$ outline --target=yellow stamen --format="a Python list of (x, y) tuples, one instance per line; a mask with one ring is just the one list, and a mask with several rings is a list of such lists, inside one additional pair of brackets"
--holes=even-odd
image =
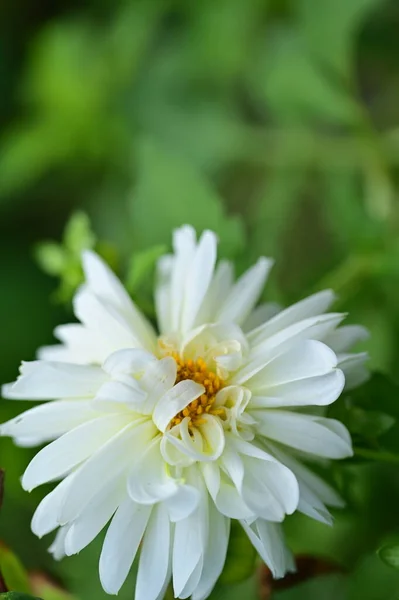
[(193, 401), (173, 418), (170, 423), (171, 427), (180, 424), (184, 418), (189, 418), (189, 428), (205, 424), (206, 420), (200, 415), (210, 414), (224, 418), (225, 414), (223, 407), (214, 408), (217, 392), (224, 387), (224, 383), (213, 371), (209, 370), (207, 365), (203, 358), (183, 360), (176, 351), (170, 355), (175, 359), (177, 366), (176, 384), (184, 380), (192, 380), (204, 386), (205, 392), (198, 398)]

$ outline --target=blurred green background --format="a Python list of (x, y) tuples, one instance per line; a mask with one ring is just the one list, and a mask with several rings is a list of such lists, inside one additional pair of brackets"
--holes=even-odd
[[(7, 0), (0, 5), (0, 252), (1, 274), (0, 314), (2, 341), (0, 380), (14, 380), (20, 359), (33, 359), (36, 347), (51, 342), (53, 326), (70, 318), (69, 299), (81, 276), (77, 260), (81, 246), (95, 245), (125, 280), (142, 309), (152, 316), (150, 270), (157, 256), (170, 241), (171, 228), (186, 222), (218, 231), (223, 255), (235, 260), (240, 271), (263, 253), (277, 260), (266, 296), (285, 305), (323, 287), (333, 287), (339, 294), (337, 309), (350, 312), (350, 320), (366, 325), (373, 335), (368, 343), (372, 368), (399, 380), (399, 200), (399, 1), (373, 0), (44, 0)], [(326, 558), (340, 565), (338, 571), (283, 590), (260, 585), (253, 579), (238, 586), (219, 586), (213, 597), (289, 600), (399, 600), (399, 572), (384, 565), (375, 553), (384, 540), (399, 539), (399, 452), (385, 463), (351, 462), (333, 469), (331, 476), (348, 501), (348, 509), (337, 514), (334, 530), (297, 516), (286, 523), (289, 540), (297, 553)], [(28, 569), (45, 570), (82, 600), (104, 600), (97, 576), (98, 542), (75, 557), (56, 565), (46, 551), (49, 540), (37, 541), (28, 529), (33, 509), (46, 490), (41, 489), (30, 495), (22, 492), (18, 481), (33, 451), (15, 448), (8, 440), (0, 440), (0, 467), (6, 468), (6, 495), (0, 518), (0, 538), (16, 551)], [(0, 401), (0, 421), (10, 418), (29, 403)], [(120, 594), (122, 600), (133, 597), (133, 575)], [(387, 386), (391, 402), (399, 401), (395, 386)], [(61, 285), (42, 272), (37, 263), (47, 272), (61, 276)], [(380, 391), (373, 394), (374, 410), (379, 410)], [(88, 213), (96, 239), (81, 212)], [(65, 226), (76, 213), (59, 247)]]

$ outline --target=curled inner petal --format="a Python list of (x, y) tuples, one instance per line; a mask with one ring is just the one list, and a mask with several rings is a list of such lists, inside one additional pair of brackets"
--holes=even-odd
[(201, 358), (194, 360), (190, 359), (186, 361), (181, 358), (178, 353), (173, 352), (172, 355), (176, 362), (177, 368), (176, 384), (185, 380), (191, 380), (204, 386), (205, 392), (198, 398), (193, 401), (175, 416), (170, 423), (170, 427), (180, 424), (186, 416), (190, 419), (189, 423), (189, 427), (201, 425), (205, 423), (204, 415), (209, 414), (216, 415), (222, 418), (225, 418), (225, 409), (221, 406), (215, 406), (216, 395), (224, 386), (224, 382), (213, 371), (209, 370), (205, 361)]

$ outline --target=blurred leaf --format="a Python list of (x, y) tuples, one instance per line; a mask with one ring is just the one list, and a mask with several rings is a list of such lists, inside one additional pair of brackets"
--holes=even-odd
[(4, 544), (0, 542), (0, 569), (4, 580), (8, 589), (29, 593), (31, 590), (27, 574), (22, 564), (15, 554), (8, 548)]
[(4, 470), (0, 468), (0, 510), (1, 508), (3, 503), (4, 491), (4, 482), (5, 474)]
[(221, 254), (227, 256), (237, 255), (244, 247), (244, 234), (241, 220), (236, 216), (225, 216), (221, 200), (204, 177), (183, 159), (169, 154), (153, 142), (147, 140), (141, 145), (138, 160), (138, 170), (137, 181), (131, 201), (132, 226), (136, 247), (141, 248), (170, 243), (172, 230), (176, 227), (187, 223), (193, 225), (199, 232), (207, 228), (215, 230), (220, 238)]
[(96, 235), (92, 232), (90, 220), (86, 213), (77, 210), (70, 218), (66, 226), (64, 234), (64, 243), (67, 249), (74, 255), (80, 257), (82, 250), (93, 248), (96, 242)]
[(212, 0), (205, 0), (200, 3), (193, 3), (191, 7), (189, 37), (189, 43), (187, 57), (191, 64), (191, 69), (200, 76), (213, 79), (217, 85), (233, 82), (248, 64), (251, 56), (251, 48), (263, 24), (262, 17), (266, 11), (267, 2), (263, 0), (248, 0), (244, 3), (240, 0), (220, 0), (216, 3)]
[(372, 410), (366, 410), (352, 404), (347, 398), (346, 401), (339, 401), (332, 406), (328, 416), (336, 418), (345, 424), (352, 435), (357, 435), (368, 440), (376, 439), (388, 431), (395, 424), (396, 420), (393, 416), (380, 411)]
[(36, 260), (43, 271), (52, 276), (56, 276), (61, 274), (67, 262), (67, 256), (62, 246), (54, 242), (42, 242), (35, 248), (35, 254)]
[(45, 600), (39, 598), (28, 595), (22, 593), (14, 592), (9, 592), (4, 594), (0, 594), (0, 600)]
[(375, 7), (382, 4), (382, 0), (322, 0), (315, 2), (311, 0), (297, 0), (294, 5), (299, 18), (299, 25), (314, 56), (327, 65), (343, 75), (348, 76), (353, 60), (353, 50), (357, 33), (363, 23)]
[(399, 545), (384, 546), (378, 550), (378, 555), (385, 564), (396, 569), (399, 569)]
[(317, 577), (288, 590), (273, 593), (272, 600), (347, 600), (347, 596), (348, 584), (346, 576), (336, 574)]
[(336, 82), (329, 79), (327, 73), (320, 68), (308, 51), (303, 41), (295, 30), (286, 27), (279, 31), (267, 41), (266, 47), (259, 54), (250, 77), (253, 88), (257, 97), (266, 104), (277, 118), (285, 122), (296, 122), (302, 125), (306, 120), (311, 122), (318, 118), (334, 123), (353, 124), (358, 117), (357, 107), (350, 95)]
[(246, 533), (238, 522), (232, 520), (230, 538), (226, 560), (224, 568), (219, 580), (220, 584), (235, 584), (247, 579), (254, 573), (257, 554)]
[(131, 294), (135, 294), (139, 290), (140, 286), (146, 278), (153, 273), (157, 261), (162, 255), (166, 253), (167, 247), (162, 245), (150, 248), (134, 254), (131, 260), (126, 280), (126, 287)]
[(76, 596), (71, 595), (70, 593), (64, 590), (59, 586), (54, 583), (46, 574), (42, 573), (35, 572), (30, 574), (29, 578), (32, 588), (33, 593), (38, 594), (42, 600), (76, 600)]
[(364, 558), (359, 562), (350, 578), (350, 590), (348, 600), (397, 600), (399, 589), (399, 573), (397, 568), (391, 568), (374, 552)]
[[(76, 211), (70, 218), (65, 228), (62, 244), (54, 242), (43, 242), (37, 245), (35, 252), (35, 257), (40, 267), (49, 275), (60, 277), (60, 284), (55, 294), (56, 300), (63, 303), (69, 302), (77, 288), (83, 280), (82, 257), (82, 251), (86, 249), (92, 249), (96, 243), (96, 236), (92, 231), (90, 221), (87, 215), (81, 211)], [(109, 254), (108, 250), (108, 246), (101, 246), (102, 250)]]

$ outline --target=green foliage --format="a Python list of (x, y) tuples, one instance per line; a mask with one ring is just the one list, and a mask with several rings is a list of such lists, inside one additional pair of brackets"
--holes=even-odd
[(399, 570), (399, 545), (387, 545), (382, 547), (378, 550), (378, 554), (382, 561), (389, 566)]
[(71, 217), (64, 231), (63, 243), (59, 244), (54, 242), (42, 242), (37, 245), (36, 250), (36, 259), (40, 267), (49, 275), (59, 277), (61, 282), (55, 296), (59, 302), (68, 302), (79, 285), (83, 280), (83, 273), (81, 265), (81, 254), (84, 249), (90, 249), (95, 246), (96, 240), (91, 228), (89, 219), (85, 213), (81, 212), (76, 212)]
[(220, 235), (221, 252), (229, 257), (239, 253), (244, 245), (244, 235), (242, 225), (238, 217), (229, 217), (224, 214), (218, 195), (196, 169), (183, 158), (170, 155), (160, 146), (149, 140), (144, 140), (139, 147), (139, 176), (131, 198), (132, 227), (135, 241), (139, 247), (153, 246), (160, 243), (169, 244), (171, 232), (174, 228), (187, 223), (194, 225), (198, 231), (209, 227)]
[(29, 595), (23, 594), (16, 592), (8, 592), (10, 593), (0, 594), (0, 599), (3, 600), (43, 600)]
[(249, 578), (253, 574), (256, 560), (256, 552), (253, 547), (243, 529), (237, 522), (232, 522), (228, 551), (224, 569), (220, 579), (220, 584), (235, 584)]
[(4, 544), (0, 543), (0, 570), (5, 583), (8, 589), (25, 593), (29, 593), (31, 590), (27, 574), (19, 558), (7, 547)]

